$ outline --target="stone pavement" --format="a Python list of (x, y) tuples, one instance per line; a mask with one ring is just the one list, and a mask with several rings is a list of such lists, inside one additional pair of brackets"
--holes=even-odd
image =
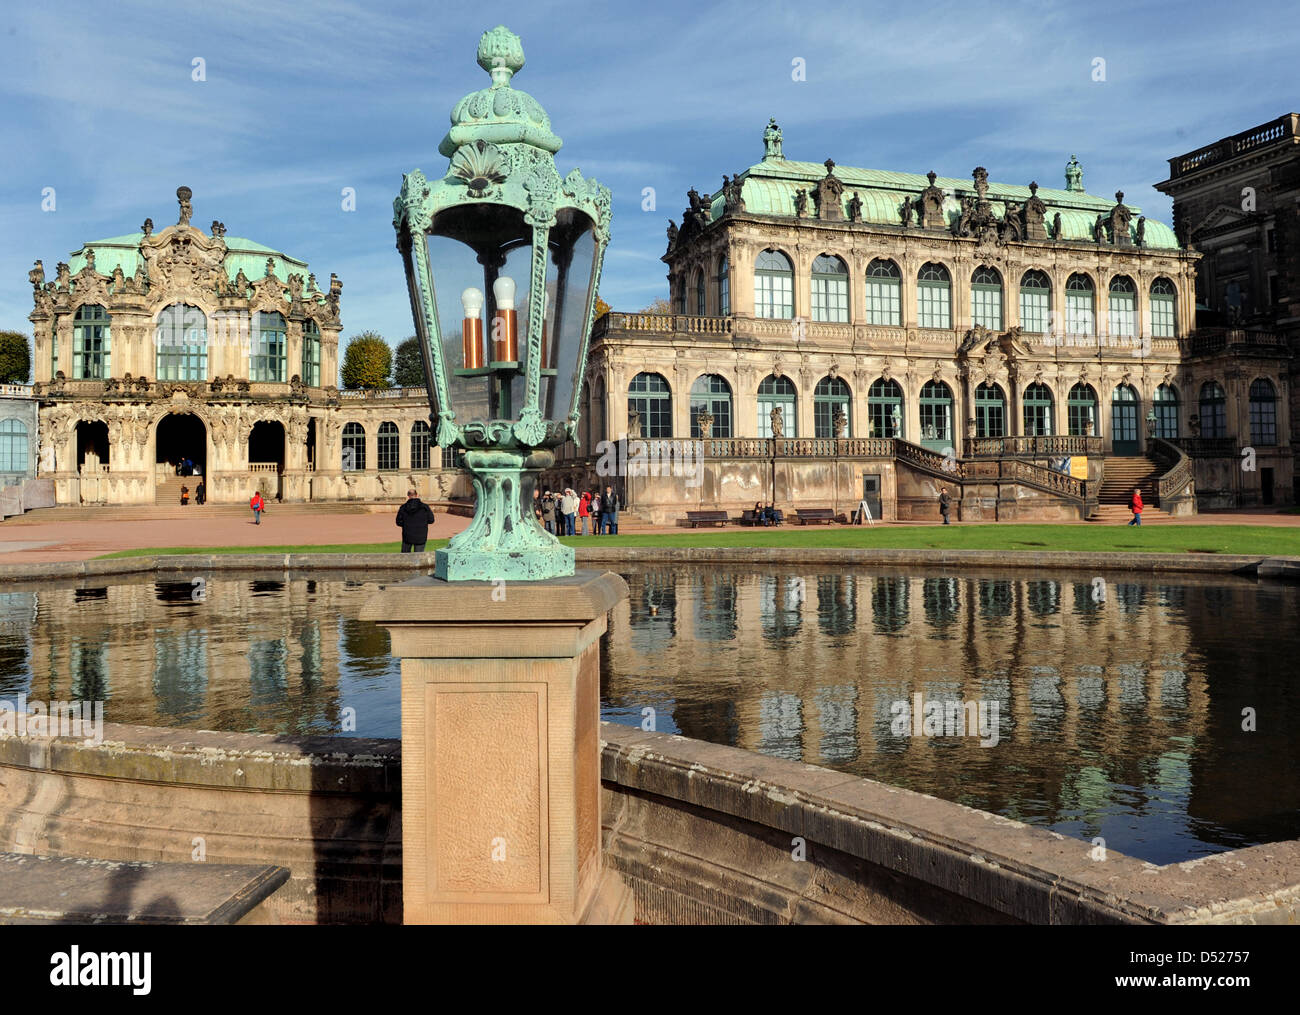
[[(91, 507), (41, 509), (0, 523), (0, 561), (6, 564), (85, 560), (122, 550), (158, 547), (266, 547), (398, 542), (401, 534), (394, 521), (398, 504), (272, 504), (259, 526), (253, 524), (250, 510), (240, 505)], [(1270, 507), (1206, 513), (1167, 522), (1174, 525), (1260, 525), (1300, 527), (1300, 514), (1284, 514)], [(662, 533), (705, 537), (718, 530), (649, 525), (625, 515), (620, 522), (621, 534)], [(465, 529), (470, 519), (436, 508), (436, 521), (430, 532), (431, 539), (446, 538)], [(935, 525), (939, 522), (879, 523), (882, 525)], [(739, 531), (737, 526), (727, 526), (727, 531)], [(1098, 524), (1075, 522), (1057, 524)]]

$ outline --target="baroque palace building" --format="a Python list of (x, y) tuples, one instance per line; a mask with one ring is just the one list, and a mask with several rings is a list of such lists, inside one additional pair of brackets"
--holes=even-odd
[[(179, 222), (156, 232), (150, 218), (137, 233), (87, 243), (47, 281), (41, 260), (30, 273), (34, 299), (34, 397), (39, 406), (38, 475), (54, 479), (57, 503), (175, 503), (183, 483), (193, 490), (202, 475), (209, 502), (245, 502), (256, 487), (269, 497), (293, 500), (402, 499), (411, 483), (429, 497), (447, 496), (458, 472), (441, 470), (442, 457), (431, 441), (426, 390), (341, 391), (337, 388), (341, 282), (334, 274), (323, 290), (304, 262), (250, 240), (229, 236), (219, 220), (206, 232), (191, 224), (191, 190), (178, 188)], [(177, 472), (186, 458), (196, 466), (187, 477)]]
[[(671, 314), (610, 314), (597, 323), (587, 377), (584, 444), (589, 451), (602, 439), (641, 438), (653, 454), (655, 441), (703, 439), (704, 475), (685, 485), (672, 475), (629, 482), (629, 502), (664, 520), (680, 505), (743, 509), (758, 500), (849, 508), (875, 494), (887, 517), (935, 516), (938, 486), (947, 481), (964, 517), (1088, 517), (1108, 501), (1123, 504), (1136, 481), (1174, 514), (1195, 511), (1198, 490), (1204, 505), (1259, 499), (1259, 477), (1233, 475), (1248, 432), (1290, 491), (1288, 428), (1255, 427), (1259, 419), (1288, 419), (1287, 351), (1282, 346), (1253, 361), (1250, 381), (1226, 385), (1220, 402), (1199, 404), (1207, 364), (1188, 365), (1196, 324), (1196, 272), (1201, 255), (1124, 201), (1086, 194), (1079, 161), (1070, 157), (1062, 190), (991, 182), (981, 166), (970, 181), (788, 160), (775, 121), (764, 131), (764, 157), (707, 196), (691, 190), (681, 225), (669, 222), (667, 253)], [(1179, 445), (1197, 436), (1205, 413), (1238, 444), (1191, 458)]]

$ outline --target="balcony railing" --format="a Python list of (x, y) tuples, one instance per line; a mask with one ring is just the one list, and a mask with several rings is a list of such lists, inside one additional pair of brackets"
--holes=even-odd
[(1102, 453), (1103, 442), (1101, 437), (1052, 435), (1048, 436), (1012, 436), (997, 438), (968, 438), (964, 441), (963, 458), (1030, 458), (1072, 456), (1096, 457)]
[(1170, 443), (1175, 445), (1192, 458), (1226, 457), (1231, 458), (1238, 458), (1240, 445), (1235, 437), (1178, 437), (1169, 439)]
[(1188, 352), (1192, 355), (1205, 355), (1224, 351), (1229, 347), (1240, 346), (1257, 347), (1267, 350), (1277, 349), (1281, 355), (1287, 346), (1285, 338), (1275, 332), (1252, 329), (1211, 328), (1200, 328), (1188, 340)]
[(278, 474), (280, 470), (280, 465), (276, 462), (250, 462), (247, 471), (251, 473), (266, 474)]
[(339, 391), (340, 400), (400, 399), (404, 398), (427, 399), (428, 395), (427, 388), (422, 386), (380, 389), (344, 389)]
[(1287, 114), (1275, 120), (1219, 141), (1187, 154), (1170, 159), (1171, 180), (1233, 158), (1253, 149), (1264, 147), (1291, 138), (1300, 137), (1300, 117), (1295, 114)]
[(32, 389), (31, 385), (25, 384), (19, 384), (7, 383), (5, 384), (0, 384), (0, 397), (14, 397), (25, 398), (30, 397), (32, 393)]

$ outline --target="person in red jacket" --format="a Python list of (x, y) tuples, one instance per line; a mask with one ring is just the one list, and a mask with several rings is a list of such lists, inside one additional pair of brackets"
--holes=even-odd
[(1133, 494), (1130, 504), (1130, 509), (1133, 513), (1133, 519), (1127, 524), (1141, 526), (1141, 516), (1144, 506), (1142, 501), (1140, 488), (1135, 488)]
[(587, 535), (588, 518), (590, 517), (590, 507), (592, 496), (591, 491), (582, 492), (578, 507), (578, 512), (581, 528), (581, 535)]
[(255, 524), (260, 524), (260, 515), (265, 508), (265, 504), (260, 491), (255, 491), (250, 501), (250, 507), (254, 513)]

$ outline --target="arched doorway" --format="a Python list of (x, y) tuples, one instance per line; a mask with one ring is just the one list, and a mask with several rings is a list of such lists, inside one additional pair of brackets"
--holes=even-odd
[(77, 459), (78, 472), (99, 472), (104, 467), (108, 466), (110, 460), (108, 430), (106, 422), (81, 420), (76, 425)]
[(199, 417), (191, 413), (169, 413), (161, 418), (157, 426), (155, 464), (167, 469), (157, 468), (157, 478), (161, 481), (167, 476), (206, 476), (206, 427)]
[(250, 472), (255, 473), (255, 482), (265, 497), (280, 498), (280, 480), (284, 469), (286, 438), (284, 426), (278, 421), (260, 421), (255, 423), (250, 433), (248, 449)]

